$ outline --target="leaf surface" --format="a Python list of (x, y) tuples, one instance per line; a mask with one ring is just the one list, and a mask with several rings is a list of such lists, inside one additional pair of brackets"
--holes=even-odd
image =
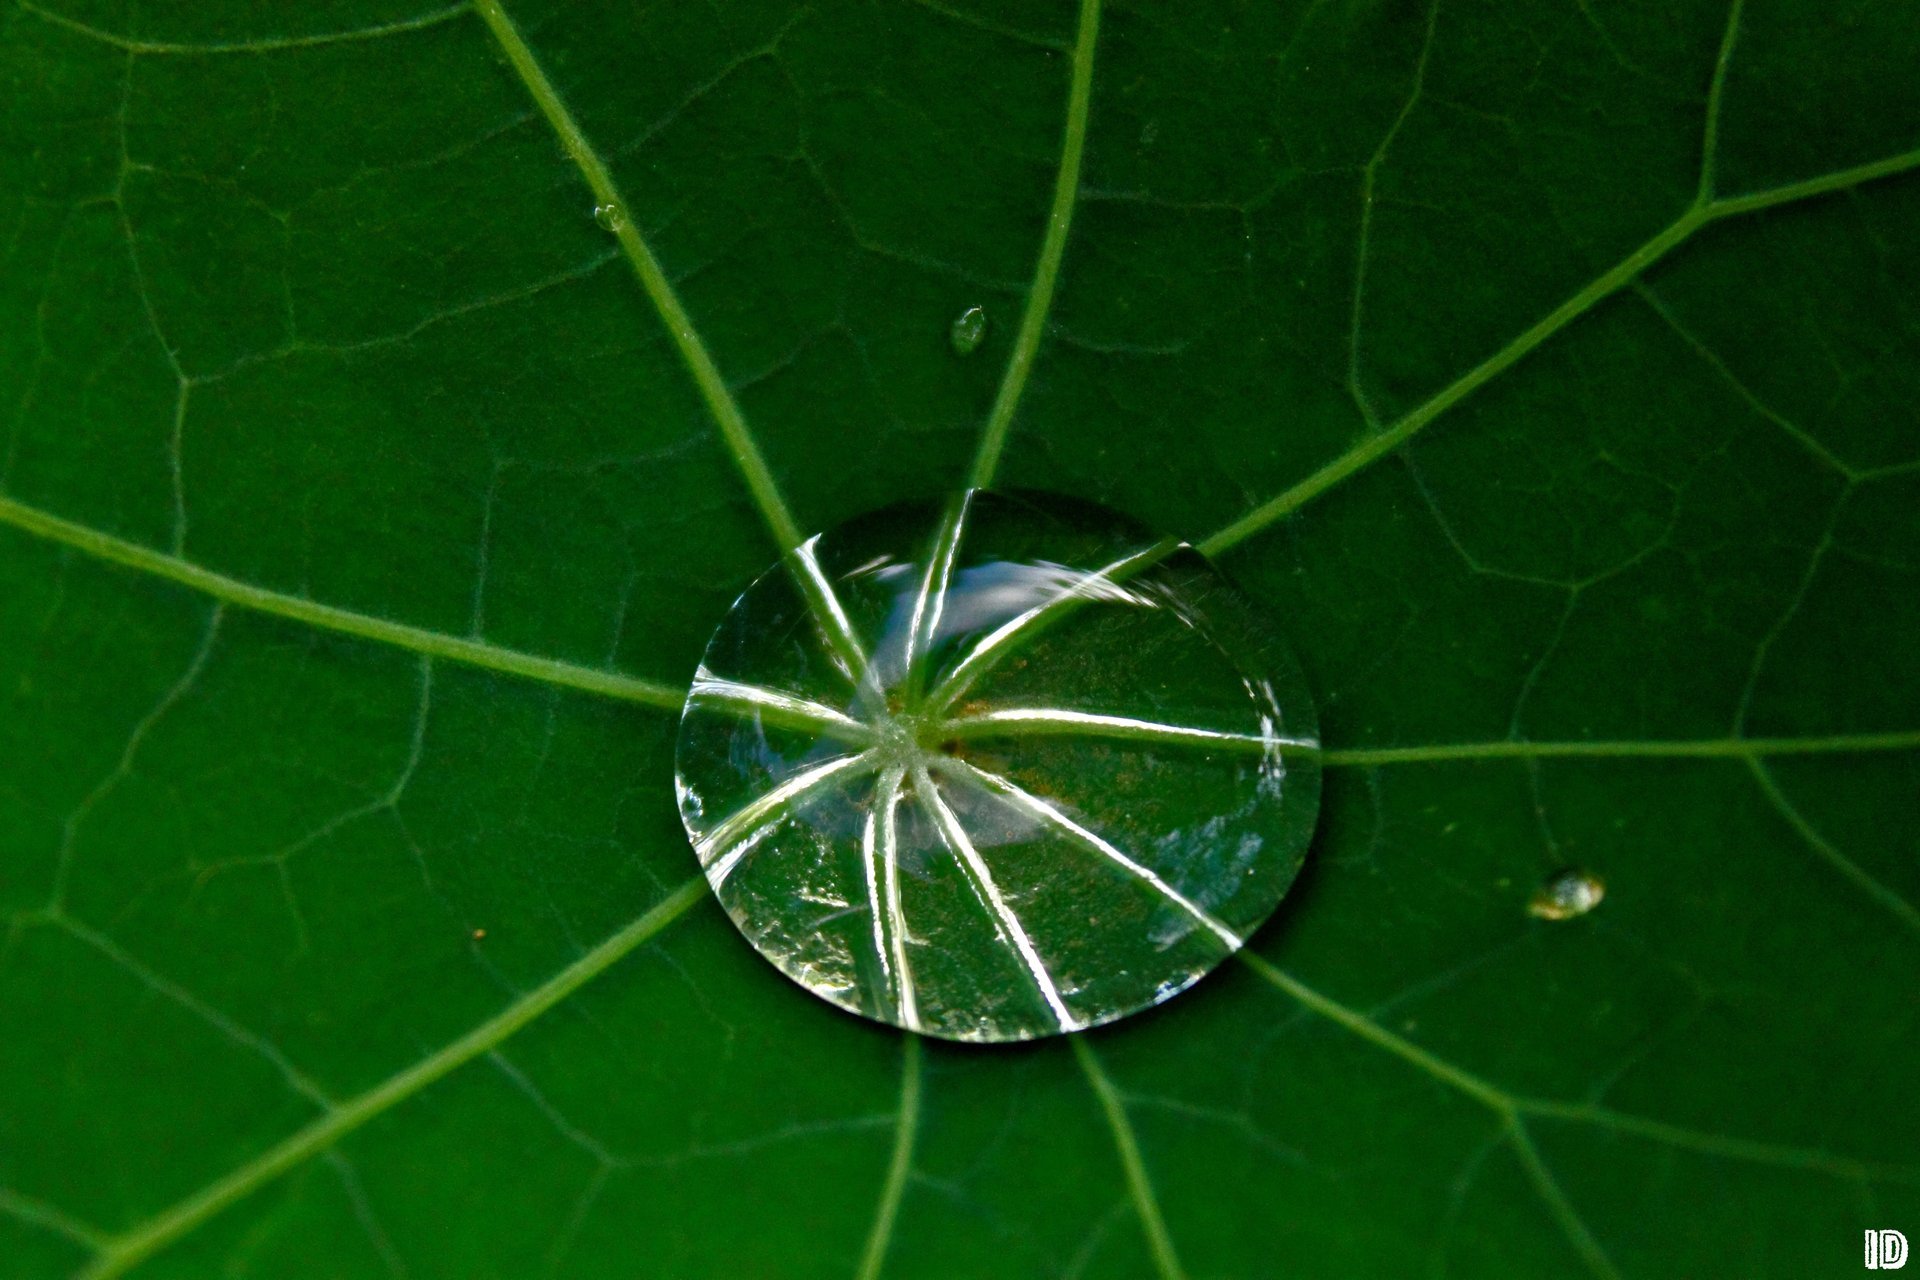
[[(1010, 5), (236, 4), (0, 0), (0, 1276), (1556, 1276), (1851, 1275), (1862, 1228), (1920, 1225), (1920, 1113), (1911, 1095), (1920, 885), (1911, 811), (1920, 780), (1920, 313), (1920, 31), (1901, 5)], [(1203, 545), (1279, 618), (1319, 698), (1326, 794), (1308, 871), (1244, 957), (1165, 1008), (1088, 1036), (993, 1052), (905, 1040), (800, 995), (744, 945), (700, 884), (670, 788), (674, 713), (726, 603), (797, 537), (890, 502), (936, 499), (971, 478), (1092, 498)], [(1540, 881), (1571, 865), (1605, 878), (1605, 902), (1567, 922), (1528, 915)], [(957, 355), (951, 325), (973, 306), (988, 317), (979, 347)]]

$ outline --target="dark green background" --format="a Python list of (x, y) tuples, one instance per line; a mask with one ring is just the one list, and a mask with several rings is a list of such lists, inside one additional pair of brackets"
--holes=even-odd
[[(1920, 1228), (1920, 1107), (1915, 1106), (1920, 560), (1920, 19), (1910, 2), (1584, 3), (975, 4), (515, 4), (510, 9), (732, 390), (801, 528), (951, 489), (967, 470), (1030, 298), (1050, 210), (1073, 224), (998, 479), (1092, 498), (1199, 541), (1260, 509), (1220, 559), (1281, 618), (1318, 692), (1329, 761), (1322, 826), (1306, 876), (1253, 951), (1167, 1008), (1068, 1046), (922, 1052), (793, 991), (705, 899), (671, 801), (669, 692), (684, 681), (725, 604), (777, 551), (654, 302), (590, 211), (597, 199), (487, 21), (403, 2), (0, 0), (0, 992), (0, 1276), (557, 1277), (855, 1275), (891, 1206), (886, 1276), (1833, 1276), (1857, 1274), (1864, 1227)], [(1604, 874), (1610, 894), (1591, 917), (1549, 925), (1524, 911), (1541, 876), (1568, 863)], [(1097, 15), (1089, 113), (1068, 112), (1076, 30)], [(976, 304), (992, 323), (978, 353), (953, 354), (949, 323)], [(1064, 134), (1084, 137), (1084, 167), (1056, 203)]]

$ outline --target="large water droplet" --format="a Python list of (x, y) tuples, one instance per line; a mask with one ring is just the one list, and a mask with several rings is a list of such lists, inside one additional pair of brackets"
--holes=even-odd
[(966, 309), (951, 324), (949, 334), (950, 343), (956, 354), (963, 356), (971, 355), (983, 343), (988, 327), (988, 316), (982, 307), (974, 306)]
[(1254, 605), (1197, 553), (1100, 506), (1045, 495), (972, 492), (941, 507), (903, 506), (868, 515), (811, 540), (744, 591), (714, 635), (685, 707), (676, 756), (681, 815), (712, 887), (738, 928), (766, 958), (804, 987), (853, 1012), (933, 1035), (976, 1042), (1026, 1039), (1110, 1021), (1171, 998), (1232, 953), (1272, 912), (1302, 866), (1319, 792), (1314, 710), (1298, 667)]
[(625, 223), (625, 215), (622, 207), (616, 203), (597, 204), (593, 210), (593, 219), (601, 229), (610, 232), (618, 232)]

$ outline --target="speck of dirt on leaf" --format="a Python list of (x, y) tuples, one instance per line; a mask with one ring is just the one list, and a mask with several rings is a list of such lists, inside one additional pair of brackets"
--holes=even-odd
[(1606, 888), (1604, 880), (1593, 872), (1572, 867), (1552, 875), (1538, 888), (1528, 905), (1529, 914), (1544, 920), (1563, 921), (1586, 914), (1599, 905), (1605, 896)]

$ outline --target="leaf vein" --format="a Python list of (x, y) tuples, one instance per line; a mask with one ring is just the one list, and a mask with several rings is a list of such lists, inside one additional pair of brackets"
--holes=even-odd
[(1084, 1036), (1073, 1036), (1071, 1042), (1076, 1058), (1094, 1093), (1110, 1128), (1126, 1179), (1129, 1194), (1162, 1280), (1185, 1280), (1185, 1274), (1161, 1211), (1123, 1099)]
[(684, 693), (669, 686), (612, 671), (596, 669), (397, 622), (246, 583), (189, 561), (63, 518), (0, 495), (0, 524), (74, 549), (103, 561), (150, 574), (241, 608), (463, 664), (597, 694), (677, 710), (684, 702)]
[(901, 1093), (895, 1140), (880, 1198), (856, 1280), (879, 1280), (889, 1247), (904, 1191), (911, 1174), (921, 1108), (922, 1076), (922, 1051), (919, 1037), (909, 1032), (903, 1037)]
[(499, 0), (475, 0), (475, 6), (598, 202), (617, 211), (614, 234), (684, 360), (762, 516), (784, 554), (800, 545), (802, 537), (744, 416), (710, 352), (655, 254), (640, 234), (633, 211), (614, 182), (608, 166), (597, 153)]
[(356, 29), (299, 36), (269, 37), (252, 41), (212, 42), (184, 42), (143, 40), (100, 28), (38, 5), (31, 0), (15, 0), (21, 9), (44, 21), (105, 44), (137, 54), (172, 55), (212, 55), (238, 53), (261, 53), (357, 42), (431, 28), (451, 21), (468, 12), (470, 5), (463, 3), (447, 6), (411, 18)]
[(335, 1109), (132, 1230), (107, 1241), (98, 1258), (79, 1273), (78, 1280), (109, 1280), (126, 1272), (236, 1202), (311, 1159), (332, 1149), (340, 1140), (473, 1059), (486, 1054), (671, 925), (708, 895), (704, 879), (698, 875), (682, 883), (652, 908), (466, 1034)]
[(1046, 326), (1078, 196), (1091, 96), (1091, 88), (1100, 14), (1100, 0), (1081, 0), (1060, 160), (1051, 209), (1034, 276), (1018, 331), (968, 479), (968, 488), (990, 487)]
[(1500, 348), (1382, 431), (1372, 433), (1300, 481), (1199, 542), (1198, 549), (1210, 557), (1222, 554), (1400, 448), (1434, 421), (1514, 365), (1604, 299), (1626, 286), (1705, 226), (1720, 220), (1828, 194), (1920, 168), (1920, 148), (1897, 155), (1762, 192), (1692, 203), (1675, 220)]

